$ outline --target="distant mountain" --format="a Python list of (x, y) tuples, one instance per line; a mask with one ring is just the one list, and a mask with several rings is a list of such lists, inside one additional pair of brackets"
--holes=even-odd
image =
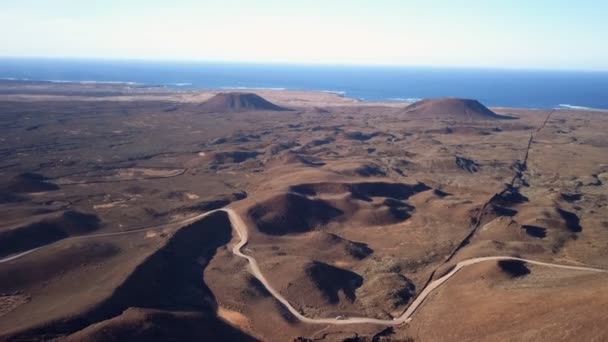
[(506, 119), (512, 119), (512, 117), (505, 116), (497, 114), (476, 100), (471, 99), (449, 98), (439, 98), (435, 99), (426, 99), (413, 103), (404, 109), (404, 113), (413, 118), (426, 118), (449, 119), (464, 121), (491, 120)]
[(231, 92), (229, 93), (219, 93), (200, 105), (200, 107), (204, 112), (223, 113), (254, 111), (285, 111), (289, 109), (275, 105), (256, 94), (252, 93)]

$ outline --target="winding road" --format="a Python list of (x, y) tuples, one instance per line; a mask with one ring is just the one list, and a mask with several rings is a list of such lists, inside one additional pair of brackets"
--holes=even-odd
[[(201, 219), (216, 212), (222, 211), (227, 213), (232, 226), (239, 236), (239, 241), (232, 248), (233, 254), (248, 261), (250, 273), (260, 281), (268, 292), (277, 300), (296, 318), (302, 322), (312, 324), (346, 325), (351, 324), (372, 324), (390, 326), (400, 325), (410, 321), (414, 313), (432, 292), (452, 277), (461, 269), (468, 266), (488, 261), (511, 260), (516, 260), (536, 265), (578, 271), (602, 273), (608, 273), (608, 270), (589, 267), (565, 265), (544, 262), (507, 256), (494, 256), (474, 258), (458, 262), (450, 271), (438, 279), (431, 281), (415, 299), (402, 315), (391, 320), (362, 317), (311, 318), (304, 316), (290, 304), (288, 300), (279, 293), (268, 281), (262, 273), (256, 260), (252, 257), (243, 253), (242, 249), (248, 242), (249, 238), (247, 226), (240, 216), (232, 208), (225, 208), (215, 210), (184, 220), (167, 224), (163, 226), (157, 226), (122, 232), (96, 234), (69, 238), (60, 241), (118, 235), (130, 234), (165, 227), (171, 225), (186, 225)], [(0, 260), (0, 264), (16, 260), (50, 245), (48, 245), (26, 251)]]
[(608, 273), (608, 270), (579, 266), (562, 265), (507, 256), (494, 256), (474, 258), (462, 261), (456, 264), (452, 270), (443, 276), (429, 283), (400, 317), (390, 320), (362, 317), (324, 318), (309, 318), (304, 316), (298, 311), (276, 290), (272, 286), (264, 276), (261, 271), (256, 260), (252, 257), (242, 253), (241, 249), (245, 246), (248, 241), (248, 230), (246, 225), (241, 218), (234, 210), (228, 208), (226, 209), (218, 209), (224, 211), (228, 214), (233, 227), (239, 235), (240, 241), (234, 246), (232, 250), (235, 255), (247, 259), (249, 263), (250, 272), (261, 282), (271, 295), (280, 302), (294, 316), (299, 320), (305, 323), (316, 324), (332, 324), (336, 325), (357, 324), (374, 324), (390, 326), (398, 325), (409, 322), (413, 314), (423, 302), (433, 291), (444, 283), (457, 273), (462, 268), (479, 263), (490, 261), (509, 260), (515, 260), (537, 265), (571, 270), (604, 273)]

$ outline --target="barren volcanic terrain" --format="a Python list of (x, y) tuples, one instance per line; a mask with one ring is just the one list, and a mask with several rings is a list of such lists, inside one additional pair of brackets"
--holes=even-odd
[(180, 90), (124, 84), (94, 84), (0, 81), (0, 340), (121, 341), (125, 340), (232, 341), (534, 341), (607, 340), (608, 272), (608, 112), (488, 108), (474, 99), (426, 99), (416, 103), (365, 103), (327, 93), (260, 90), (253, 93)]

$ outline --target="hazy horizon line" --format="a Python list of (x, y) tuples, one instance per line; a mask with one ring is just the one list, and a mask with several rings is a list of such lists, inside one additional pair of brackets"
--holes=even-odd
[(597, 72), (601, 73), (608, 72), (608, 69), (599, 69), (575, 67), (553, 67), (531, 66), (486, 65), (442, 64), (414, 64), (396, 63), (362, 62), (344, 61), (340, 62), (320, 61), (300, 61), (278, 60), (248, 60), (224, 59), (171, 58), (120, 57), (67, 56), (46, 56), (26, 55), (22, 56), (12, 55), (0, 55), (0, 59), (11, 59), (15, 60), (22, 59), (34, 60), (83, 61), (122, 62), (167, 63), (217, 64), (267, 65), (304, 66), (347, 67), (357, 67), (380, 68), (384, 67), (403, 68), (453, 69), (494, 70), (517, 71), (550, 71), (573, 72)]

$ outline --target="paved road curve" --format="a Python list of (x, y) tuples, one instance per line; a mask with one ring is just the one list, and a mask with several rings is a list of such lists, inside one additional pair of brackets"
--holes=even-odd
[[(288, 300), (275, 290), (262, 273), (256, 260), (252, 257), (243, 253), (242, 248), (248, 243), (248, 227), (242, 219), (233, 209), (226, 208), (215, 210), (181, 221), (163, 225), (123, 232), (97, 234), (75, 237), (62, 240), (87, 238), (129, 234), (166, 227), (172, 225), (187, 225), (216, 212), (223, 211), (227, 213), (233, 228), (239, 236), (239, 242), (233, 246), (232, 252), (237, 256), (246, 259), (249, 264), (249, 270), (264, 286), (269, 293), (273, 296), (295, 317), (304, 323), (341, 325), (354, 324), (373, 324), (391, 326), (403, 324), (410, 321), (414, 313), (428, 296), (437, 288), (443, 284), (458, 272), (462, 268), (482, 262), (504, 260), (515, 260), (537, 265), (579, 271), (603, 273), (608, 273), (608, 270), (588, 267), (563, 265), (507, 256), (495, 256), (475, 258), (462, 261), (456, 264), (452, 270), (443, 276), (429, 283), (400, 317), (390, 320), (362, 317), (316, 318), (309, 318), (304, 316), (291, 305)], [(0, 264), (12, 261), (46, 247), (43, 246), (1, 259)]]

